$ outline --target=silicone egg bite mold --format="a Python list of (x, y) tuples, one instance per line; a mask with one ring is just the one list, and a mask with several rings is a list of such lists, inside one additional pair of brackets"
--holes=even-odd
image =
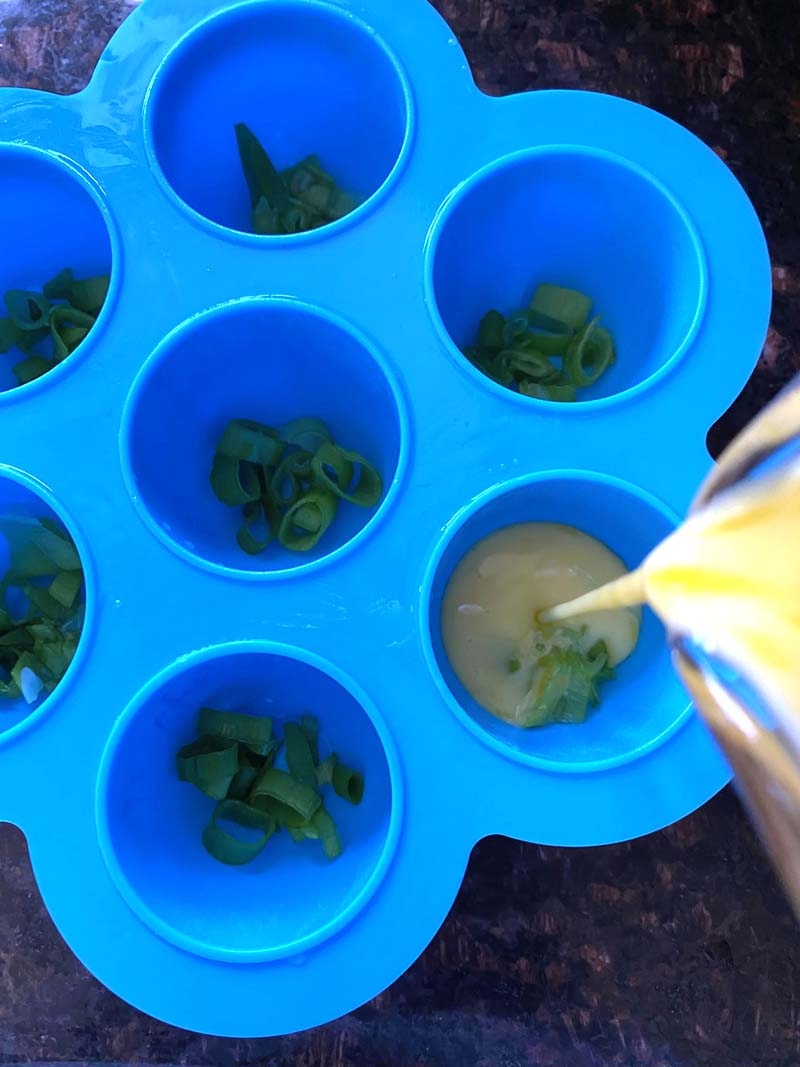
[[(765, 337), (771, 278), (763, 234), (747, 197), (716, 154), (667, 118), (621, 99), (579, 92), (538, 92), (492, 100), (477, 90), (451, 32), (424, 0), (253, 0), (144, 0), (109, 44), (87, 89), (67, 99), (15, 88), (0, 91), (0, 280), (2, 289), (36, 287), (65, 265), (81, 276), (111, 272), (108, 298), (90, 336), (53, 372), (15, 388), (10, 357), (0, 357), (0, 508), (60, 517), (76, 541), (86, 576), (86, 619), (76, 658), (54, 693), (34, 707), (17, 702), (0, 711), (0, 816), (24, 829), (44, 901), (66, 941), (97, 978), (138, 1008), (178, 1026), (225, 1035), (269, 1035), (314, 1026), (359, 1006), (403, 973), (434, 935), (454, 900), (472, 846), (487, 833), (567, 846), (605, 843), (646, 833), (688, 814), (728, 781), (729, 771), (672, 673), (662, 627), (646, 613), (639, 645), (586, 725), (517, 731), (483, 712), (460, 686), (442, 650), (439, 606), (453, 566), (478, 539), (508, 523), (539, 519), (569, 523), (601, 539), (631, 567), (675, 525), (709, 466), (705, 432), (745, 384)], [(345, 851), (336, 862), (278, 839), (250, 866), (229, 869), (207, 856), (199, 839), (211, 802), (175, 778), (175, 750), (193, 737), (198, 706), (212, 704), (286, 719), (308, 710), (319, 716), (323, 750), (334, 748), (367, 778), (363, 804), (335, 808)], [(327, 421), (336, 440), (368, 457), (383, 474), (385, 494), (377, 509), (345, 508), (316, 550), (304, 555), (276, 548), (248, 557), (235, 545), (236, 515), (213, 498), (207, 476), (217, 437), (231, 416), (277, 423), (309, 413)], [(485, 310), (526, 304), (539, 280), (590, 293), (617, 343), (618, 362), (574, 405), (529, 399), (493, 383), (462, 356)], [(254, 236), (232, 127), (242, 121), (257, 131), (280, 168), (314, 151), (360, 205), (337, 223), (297, 236)], [(32, 766), (48, 769), (32, 790)]]

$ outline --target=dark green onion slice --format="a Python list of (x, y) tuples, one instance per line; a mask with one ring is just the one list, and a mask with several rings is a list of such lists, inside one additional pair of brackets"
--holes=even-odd
[(234, 776), (228, 789), (227, 794), (228, 798), (242, 800), (246, 800), (259, 774), (259, 770), (250, 764), (241, 765), (241, 752), (239, 758), (240, 764), (239, 768)]
[(217, 453), (214, 458), (210, 478), (212, 489), (216, 497), (223, 503), (231, 505), (242, 505), (259, 498), (260, 490), (257, 468), (251, 463)]
[(238, 750), (237, 742), (215, 737), (204, 736), (179, 750), (176, 757), (177, 773), (179, 780), (188, 782), (194, 785), (204, 793), (218, 800), (224, 799), (234, 777), (239, 769)]
[(517, 376), (537, 380), (545, 380), (557, 373), (547, 356), (535, 350), (530, 349), (519, 348), (502, 350), (498, 358), (505, 358), (511, 371)]
[(198, 733), (202, 736), (214, 737), (228, 741), (234, 741), (248, 746), (254, 752), (263, 756), (269, 752), (273, 742), (273, 720), (266, 716), (259, 716), (207, 707), (201, 707), (198, 716)]
[(258, 555), (265, 549), (277, 534), (280, 521), (280, 512), (272, 497), (263, 497), (262, 499), (245, 503), (243, 510), (244, 522), (237, 532), (236, 538), (240, 548), (250, 555)]
[(279, 462), (284, 446), (276, 430), (269, 426), (253, 420), (236, 418), (229, 421), (218, 442), (216, 452), (223, 455), (265, 466), (272, 466)]
[(110, 280), (110, 275), (99, 275), (80, 280), (74, 280), (69, 294), (66, 298), (74, 309), (96, 315), (102, 307), (107, 296)]
[(338, 503), (336, 495), (321, 489), (316, 489), (307, 493), (294, 503), (283, 516), (278, 532), (278, 540), (283, 547), (297, 551), (307, 551), (315, 546), (335, 517)]
[(499, 350), (505, 346), (504, 335), (505, 318), (499, 311), (492, 309), (485, 314), (480, 322), (478, 330), (477, 345), (478, 349), (494, 349)]
[[(311, 463), (313, 475), (318, 485), (329, 490), (344, 500), (365, 507), (375, 506), (380, 499), (383, 491), (382, 480), (376, 469), (357, 452), (327, 444), (318, 450)], [(356, 480), (355, 485), (351, 485), (355, 473)]]
[(244, 123), (236, 123), (234, 127), (242, 169), (250, 193), (251, 205), (253, 209), (263, 198), (274, 211), (280, 210), (288, 204), (289, 195), (285, 183), (258, 139)]
[(20, 385), (22, 385), (41, 377), (53, 368), (53, 363), (44, 357), (39, 355), (31, 355), (13, 366), (13, 371)]
[(43, 288), (43, 295), (49, 300), (60, 299), (69, 300), (71, 294), (74, 277), (73, 271), (69, 268), (64, 268), (57, 275), (46, 283)]
[(311, 820), (311, 824), (323, 846), (327, 859), (335, 859), (341, 854), (342, 848), (335, 822), (325, 808), (321, 806), (315, 813)]
[(305, 732), (300, 725), (292, 722), (287, 722), (284, 727), (284, 740), (287, 766), (290, 774), (300, 783), (316, 791), (317, 785), (317, 776), (315, 764), (311, 748)]
[(355, 805), (360, 804), (364, 791), (364, 779), (360, 773), (349, 768), (338, 762), (333, 769), (332, 780), (334, 790), (339, 796)]
[(324, 444), (331, 441), (331, 436), (326, 424), (319, 419), (312, 417), (295, 419), (281, 427), (280, 436), (288, 445), (294, 446), (312, 455)]
[(8, 352), (13, 347), (18, 344), (21, 331), (9, 317), (0, 318), (0, 354)]
[[(258, 856), (275, 830), (274, 821), (265, 817), (263, 813), (253, 811), (249, 806), (236, 799), (222, 799), (215, 808), (211, 820), (204, 830), (202, 836), (203, 844), (212, 857), (229, 865), (239, 866), (250, 862)], [(262, 831), (260, 836), (253, 840), (244, 840), (223, 829), (219, 824), (223, 819), (240, 827)]]
[(9, 290), (3, 296), (11, 321), (22, 331), (38, 330), (47, 324), (50, 303), (44, 295), (33, 291), (21, 290)]
[(311, 470), (311, 453), (304, 450), (286, 453), (271, 478), (269, 488), (270, 494), (277, 504), (283, 507), (290, 507), (296, 503), (305, 490), (305, 482), (309, 481)]
[(251, 791), (250, 801), (252, 805), (268, 812), (280, 823), (297, 826), (309, 820), (321, 804), (321, 798), (315, 789), (295, 780), (289, 773), (273, 767), (261, 773)]
[(587, 321), (593, 302), (581, 292), (549, 284), (542, 284), (537, 287), (530, 305), (529, 323), (557, 333), (579, 330)]

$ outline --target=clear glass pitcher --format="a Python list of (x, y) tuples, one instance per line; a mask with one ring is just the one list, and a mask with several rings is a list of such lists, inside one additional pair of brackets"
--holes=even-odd
[[(720, 664), (680, 633), (672, 632), (669, 636), (674, 663), (695, 704), (735, 772), (735, 782), (784, 885), (796, 915), (800, 920), (800, 708), (767, 706), (747, 680), (737, 674), (734, 664)], [(800, 463), (800, 375), (734, 439), (700, 489), (692, 505), (692, 511), (705, 507), (719, 492), (746, 479), (759, 477), (782, 464)], [(800, 544), (796, 548), (800, 567)]]

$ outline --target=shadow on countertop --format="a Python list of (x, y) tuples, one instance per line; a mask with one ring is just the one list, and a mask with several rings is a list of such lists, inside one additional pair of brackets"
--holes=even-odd
[[(726, 790), (697, 813), (664, 831), (627, 844), (584, 850), (542, 848), (493, 837), (477, 845), (461, 891), (445, 926), (418, 962), (382, 996), (336, 1023), (286, 1038), (235, 1041), (200, 1037), (167, 1027), (131, 1009), (90, 977), (61, 941), (39, 899), (21, 833), (0, 825), (0, 1063), (121, 1063), (285, 1067), (758, 1067), (795, 1067), (800, 1061), (800, 936), (732, 791)], [(709, 441), (714, 453), (800, 368), (800, 37), (793, 5), (769, 0), (442, 0), (437, 5), (464, 45), (479, 84), (493, 95), (547, 87), (593, 89), (622, 95), (661, 110), (703, 138), (730, 165), (756, 204), (770, 244), (775, 292), (772, 326), (757, 369), (739, 399), (713, 429)], [(0, 83), (73, 93), (85, 83), (110, 34), (134, 5), (126, 0), (0, 0)]]

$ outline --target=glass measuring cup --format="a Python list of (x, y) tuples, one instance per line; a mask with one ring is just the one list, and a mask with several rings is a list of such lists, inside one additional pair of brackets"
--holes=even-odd
[[(800, 919), (800, 707), (769, 706), (755, 686), (737, 672), (735, 664), (724, 664), (691, 641), (687, 634), (671, 631), (669, 637), (674, 664), (696, 706), (735, 772), (735, 783), (779, 875), (796, 914)], [(800, 375), (754, 419), (723, 452), (715, 468), (702, 485), (692, 505), (692, 512), (703, 508), (721, 492), (748, 479), (758, 478), (789, 464), (800, 464)]]

